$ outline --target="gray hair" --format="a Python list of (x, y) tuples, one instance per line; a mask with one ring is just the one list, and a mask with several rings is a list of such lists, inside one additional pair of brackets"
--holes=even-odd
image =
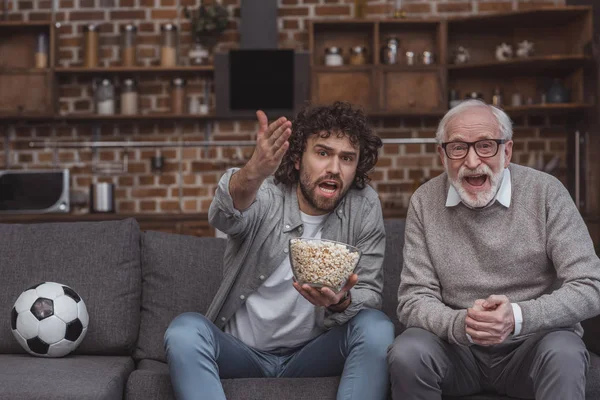
[(465, 112), (471, 109), (479, 107), (487, 108), (495, 117), (497, 121), (502, 138), (506, 140), (511, 140), (513, 135), (512, 122), (508, 115), (503, 111), (495, 106), (489, 105), (480, 100), (474, 99), (470, 99), (461, 102), (446, 113), (440, 122), (436, 134), (437, 143), (442, 143), (445, 138), (447, 125), (453, 118), (463, 112)]

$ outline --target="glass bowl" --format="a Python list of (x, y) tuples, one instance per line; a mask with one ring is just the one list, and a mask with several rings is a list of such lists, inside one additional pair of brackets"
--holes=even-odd
[(344, 243), (326, 239), (304, 238), (295, 238), (289, 240), (289, 256), (293, 274), (296, 281), (300, 284), (307, 284), (313, 287), (327, 287), (337, 293), (342, 289), (351, 274), (353, 274), (361, 256), (361, 252), (358, 248)]

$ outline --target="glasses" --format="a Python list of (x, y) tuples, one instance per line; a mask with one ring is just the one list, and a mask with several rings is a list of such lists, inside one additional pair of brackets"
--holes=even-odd
[(452, 142), (446, 142), (441, 145), (449, 159), (457, 160), (465, 158), (469, 152), (469, 148), (473, 146), (477, 155), (482, 158), (489, 158), (495, 156), (498, 151), (499, 145), (508, 142), (504, 139), (486, 139), (473, 142), (462, 142), (458, 141)]

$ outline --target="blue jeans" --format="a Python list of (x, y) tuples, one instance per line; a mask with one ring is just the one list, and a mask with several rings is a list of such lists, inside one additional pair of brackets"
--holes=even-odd
[(285, 354), (261, 351), (248, 346), (231, 335), (223, 332), (201, 314), (195, 313), (183, 313), (173, 320), (165, 334), (165, 349), (169, 366), (172, 384), (177, 400), (199, 399), (224, 400), (225, 395), (219, 378), (300, 377), (321, 377), (342, 375), (336, 399), (387, 400), (389, 378), (386, 358), (387, 350), (394, 340), (394, 327), (386, 315), (377, 310), (367, 309), (361, 311), (346, 324), (332, 328), (300, 348)]

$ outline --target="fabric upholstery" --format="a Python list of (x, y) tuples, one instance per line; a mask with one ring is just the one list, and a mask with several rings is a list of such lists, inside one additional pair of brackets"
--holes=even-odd
[(222, 263), (226, 240), (219, 238), (202, 238), (157, 232), (144, 232), (142, 240), (142, 296), (141, 327), (134, 358), (139, 359), (146, 358), (166, 362), (163, 347), (164, 334), (171, 320), (181, 313), (191, 311), (205, 313), (219, 285), (222, 275)]
[(40, 358), (28, 355), (0, 355), (0, 398), (10, 400), (30, 400), (34, 399), (55, 400), (113, 400), (122, 398), (127, 379), (134, 368), (133, 358), (126, 356), (70, 356), (56, 359)]
[(80, 295), (86, 304), (90, 319), (87, 334), (80, 346), (75, 350), (76, 354), (130, 355), (137, 339), (139, 326), (141, 283), (140, 252), (140, 233), (138, 223), (133, 219), (119, 221), (72, 223), (55, 223), (26, 225), (12, 224), (0, 224), (0, 275), (2, 279), (2, 289), (0, 293), (0, 353), (25, 353), (11, 333), (10, 312), (16, 300), (21, 293), (32, 286), (45, 281), (51, 281), (68, 285)]
[[(222, 380), (224, 389), (227, 399), (237, 400), (246, 399), (280, 399), (303, 400), (326, 400), (335, 399), (340, 377), (329, 377), (327, 378), (269, 378), (235, 379)], [(143, 360), (139, 365), (137, 370), (132, 373), (127, 385), (125, 400), (143, 400), (152, 399), (175, 400), (169, 376), (167, 364), (149, 360)]]
[(404, 219), (385, 219), (384, 223), (386, 234), (386, 245), (384, 263), (384, 277), (383, 298), (382, 311), (391, 319), (395, 326), (397, 335), (401, 333), (403, 328), (398, 319), (396, 310), (398, 302), (397, 297), (403, 258), (402, 253), (404, 245)]

